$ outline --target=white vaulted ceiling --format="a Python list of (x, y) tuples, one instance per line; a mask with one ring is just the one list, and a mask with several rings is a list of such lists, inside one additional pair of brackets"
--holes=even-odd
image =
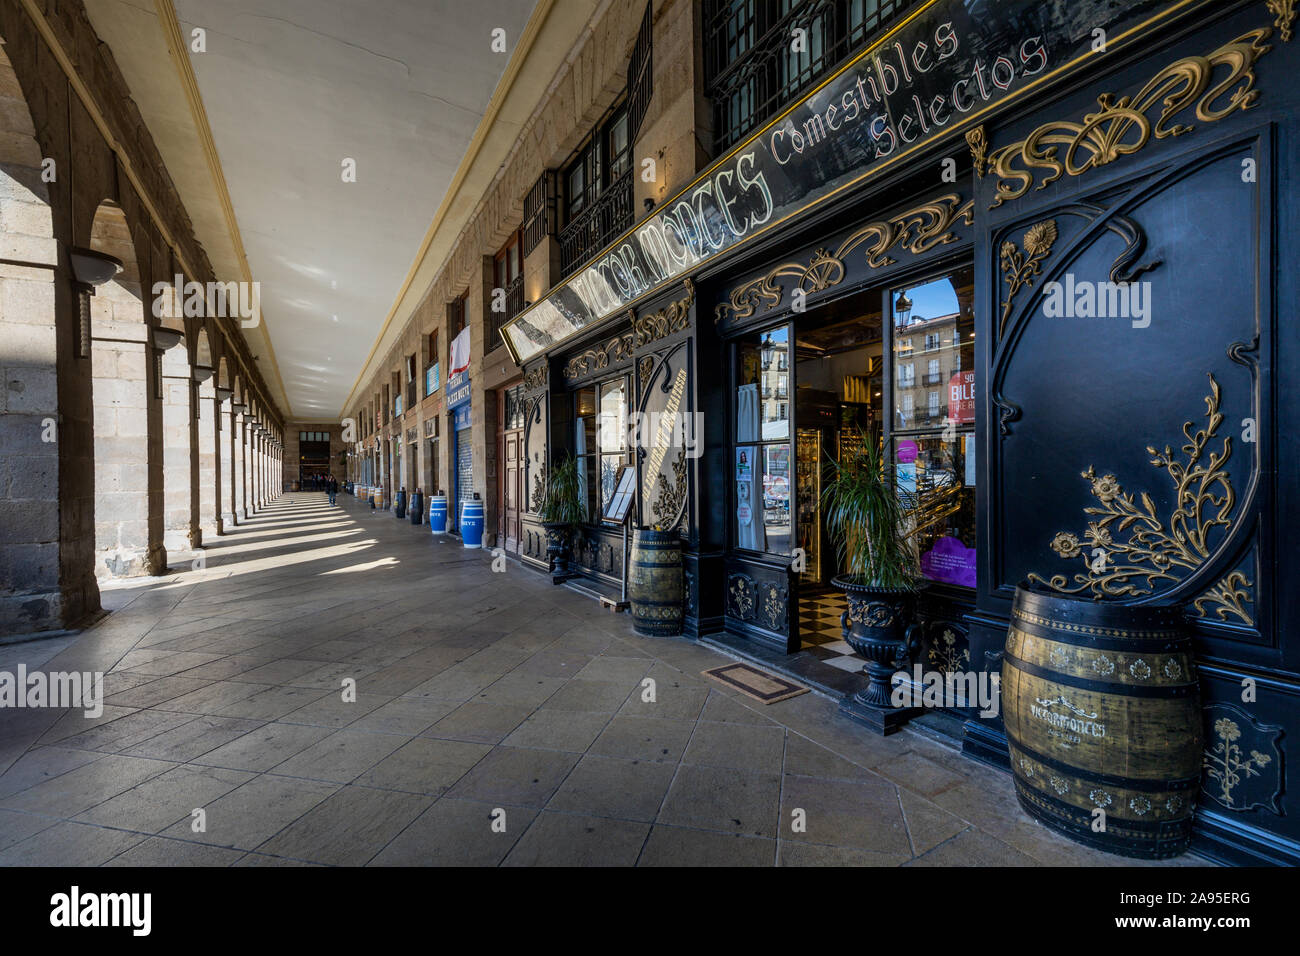
[[(85, 0), (93, 26), (114, 53), (219, 277), (260, 282), (264, 326), (244, 331), (264, 378), (287, 414), (298, 419), (334, 420), (397, 298), (534, 9), (533, 0), (178, 0), (97, 0)], [(179, 68), (167, 51), (183, 40), (188, 66)], [(493, 53), (492, 29), (504, 29), (508, 52)], [(206, 53), (189, 50), (196, 27), (205, 31)], [(343, 160), (356, 160), (356, 183), (343, 182)]]

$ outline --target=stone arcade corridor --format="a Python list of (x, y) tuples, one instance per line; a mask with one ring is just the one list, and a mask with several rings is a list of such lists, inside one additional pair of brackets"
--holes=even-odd
[[(1033, 822), (1017, 808), (1010, 779), (910, 730), (884, 739), (863, 733), (823, 697), (807, 694), (764, 707), (699, 674), (727, 659), (682, 638), (638, 638), (626, 618), (513, 563), (493, 574), (489, 557), (344, 497), (331, 509), (322, 493), (286, 494), (205, 551), (206, 568), (128, 582), (104, 592), (110, 615), (78, 636), (0, 646), (0, 666), (106, 672), (102, 716), (46, 709), (6, 711), (0, 732), (0, 865), (357, 865), (520, 864), (937, 865), (1132, 864), (1070, 843)], [(806, 810), (807, 832), (792, 832), (792, 813)], [(645, 678), (655, 680), (656, 703), (641, 702)], [(355, 702), (343, 703), (342, 682), (356, 680)], [(205, 811), (207, 832), (193, 832), (194, 810)], [(505, 831), (494, 833), (492, 813), (505, 810)]]

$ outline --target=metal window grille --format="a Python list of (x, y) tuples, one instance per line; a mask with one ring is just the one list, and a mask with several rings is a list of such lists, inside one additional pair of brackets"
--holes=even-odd
[[(817, 81), (918, 4), (921, 0), (705, 0), (704, 21), (705, 91), (713, 104), (714, 154), (721, 154), (810, 89)], [(794, 49), (795, 29), (805, 31), (800, 49)]]

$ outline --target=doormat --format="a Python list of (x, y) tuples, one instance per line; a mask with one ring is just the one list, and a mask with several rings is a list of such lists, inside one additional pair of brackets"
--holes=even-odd
[(706, 670), (702, 674), (734, 688), (751, 698), (767, 704), (783, 701), (808, 692), (810, 688), (795, 684), (779, 676), (763, 671), (744, 663), (735, 663)]

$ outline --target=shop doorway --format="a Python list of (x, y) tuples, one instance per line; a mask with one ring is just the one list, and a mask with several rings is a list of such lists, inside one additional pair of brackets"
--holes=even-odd
[(966, 266), (903, 284), (871, 289), (805, 312), (784, 323), (744, 335), (735, 342), (736, 419), (734, 544), (741, 558), (788, 557), (796, 571), (786, 643), (787, 654), (806, 652), (835, 667), (856, 673), (863, 663), (844, 641), (840, 617), (847, 608), (842, 592), (831, 583), (842, 567), (825, 525), (824, 498), (829, 466), (867, 441), (882, 448), (887, 470), (908, 515), (917, 567), (931, 594), (960, 605), (975, 588), (975, 507), (973, 270)]
[(498, 406), (501, 410), (499, 460), (502, 464), (498, 508), (499, 519), (498, 540), (504, 542), (504, 550), (516, 554), (520, 552), (522, 536), (522, 515), (525, 499), (525, 463), (523, 429), (526, 418), (522, 384), (503, 389)]
[(797, 614), (799, 649), (837, 647), (843, 644), (841, 617), (846, 608), (842, 592), (830, 586), (840, 567), (834, 546), (826, 531), (823, 507), (823, 483), (828, 465), (866, 441), (880, 443), (882, 431), (883, 371), (882, 293), (878, 289), (808, 315), (810, 320), (795, 326), (795, 521), (794, 542), (803, 555)]

